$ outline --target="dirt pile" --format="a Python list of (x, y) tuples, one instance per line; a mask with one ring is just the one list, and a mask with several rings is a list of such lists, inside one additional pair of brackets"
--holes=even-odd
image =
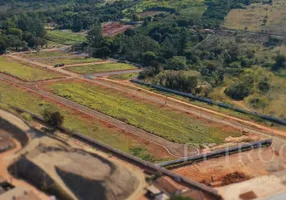
[(45, 143), (46, 144), (41, 143), (35, 147), (19, 159), (20, 160), (10, 167), (10, 170), (26, 179), (35, 185), (63, 199), (75, 199), (86, 200), (103, 199), (101, 200), (125, 199), (137, 189), (139, 182), (135, 176), (130, 171), (107, 160), (95, 154), (88, 153), (82, 150), (75, 149), (59, 144), (54, 145), (49, 142)]

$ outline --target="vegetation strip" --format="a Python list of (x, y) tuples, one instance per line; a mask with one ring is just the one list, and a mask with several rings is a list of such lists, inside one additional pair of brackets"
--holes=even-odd
[(247, 114), (250, 114), (263, 119), (277, 123), (282, 125), (286, 125), (286, 121), (282, 119), (277, 118), (270, 116), (260, 114), (256, 112), (252, 112), (239, 108), (236, 107), (232, 105), (220, 102), (216, 102), (210, 99), (206, 98), (199, 97), (189, 93), (186, 93), (171, 89), (156, 85), (144, 82), (136, 79), (132, 79), (131, 81), (135, 83), (141, 84), (152, 88), (160, 90), (165, 92), (169, 92), (174, 94), (200, 101), (210, 104), (216, 105), (221, 107), (233, 110), (239, 112)]
[(241, 134), (239, 131), (227, 130), (222, 131), (221, 128), (209, 125), (198, 119), (182, 112), (171, 111), (160, 104), (148, 102), (142, 99), (137, 99), (136, 95), (132, 97), (126, 95), (113, 89), (103, 88), (96, 84), (84, 81), (73, 82), (67, 81), (63, 82), (59, 81), (58, 82), (42, 85), (43, 88), (49, 90), (58, 95), (68, 99), (116, 118), (120, 120), (142, 129), (159, 136), (178, 143), (194, 142), (201, 143), (222, 143), (227, 136), (237, 136)]

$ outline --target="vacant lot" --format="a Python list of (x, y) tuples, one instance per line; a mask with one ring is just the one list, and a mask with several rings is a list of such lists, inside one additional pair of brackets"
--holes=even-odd
[(91, 58), (87, 58), (80, 56), (73, 55), (75, 56), (61, 57), (63, 58), (55, 57), (50, 57), (45, 59), (39, 60), (37, 60), (37, 61), (42, 63), (51, 65), (60, 64), (70, 65), (71, 64), (87, 63), (98, 62), (96, 61), (101, 61), (101, 59)]
[(127, 73), (125, 74), (120, 74), (112, 75), (108, 77), (109, 79), (118, 80), (129, 80), (133, 78), (136, 78), (137, 77), (139, 73)]
[(77, 131), (96, 139), (97, 140), (112, 146), (126, 152), (137, 156), (143, 159), (151, 161), (156, 161), (170, 159), (170, 155), (167, 153), (165, 149), (150, 142), (146, 140), (136, 137), (129, 133), (123, 131), (105, 122), (100, 121), (93, 118), (89, 116), (66, 107), (62, 105), (58, 105), (51, 101), (33, 93), (25, 91), (20, 88), (17, 88), (6, 83), (7, 82), (0, 81), (0, 91), (1, 97), (0, 101), (1, 103), (13, 105), (40, 115), (42, 114), (44, 109), (48, 106), (58, 106), (59, 110), (64, 116), (64, 126), (71, 130)]
[(36, 52), (26, 53), (20, 54), (21, 56), (25, 58), (38, 59), (42, 59), (51, 57), (55, 57), (70, 56), (73, 54), (62, 51), (38, 51), (40, 52)]
[(85, 41), (86, 39), (85, 35), (81, 33), (74, 33), (69, 30), (53, 30), (51, 31), (47, 31), (47, 40), (60, 44), (67, 45), (72, 45), (81, 42)]
[(278, 151), (273, 151), (272, 147), (267, 147), (248, 151), (236, 154), (230, 155), (226, 157), (215, 158), (200, 162), (190, 164), (190, 165), (171, 170), (172, 171), (187, 178), (210, 185), (216, 187), (230, 184), (232, 183), (241, 182), (245, 180), (275, 172), (284, 169), (285, 155), (279, 155)]
[(234, 129), (227, 130), (219, 128), (214, 125), (208, 125), (208, 123), (191, 116), (187, 113), (177, 112), (161, 105), (162, 104), (154, 104), (145, 100), (133, 96), (129, 96), (112, 89), (101, 87), (92, 83), (80, 81), (66, 81), (64, 82), (52, 83), (43, 87), (50, 90), (56, 94), (64, 97), (89, 107), (133, 125), (165, 138), (171, 141), (182, 143), (191, 142), (202, 143), (206, 142), (211, 143), (221, 143), (228, 135), (237, 136), (241, 134), (232, 130)]
[(273, 5), (267, 4), (257, 3), (249, 5), (246, 9), (235, 9), (231, 10), (226, 19), (223, 25), (225, 28), (244, 30), (246, 26), (248, 30), (253, 31), (259, 31), (264, 30), (269, 31), (276, 34), (286, 34), (286, 4), (285, 0), (273, 0)]
[(13, 76), (26, 81), (32, 81), (45, 80), (63, 77), (63, 75), (61, 75), (52, 71), (41, 68), (34, 67), (19, 63), (4, 57), (0, 57), (0, 72)]
[(136, 69), (136, 67), (132, 65), (123, 63), (108, 63), (104, 64), (99, 64), (80, 66), (71, 67), (67, 68), (67, 69), (73, 72), (81, 74), (89, 74), (103, 72), (115, 71), (128, 70)]

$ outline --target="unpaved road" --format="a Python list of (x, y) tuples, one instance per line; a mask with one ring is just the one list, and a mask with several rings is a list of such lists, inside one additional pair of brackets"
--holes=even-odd
[[(44, 90), (40, 88), (36, 85), (26, 83), (17, 79), (13, 78), (3, 74), (0, 74), (0, 80), (2, 80), (14, 84), (18, 86), (29, 90), (39, 95), (47, 98), (64, 105), (95, 118), (117, 127), (127, 132), (148, 140), (154, 143), (163, 147), (172, 155), (176, 157), (183, 157), (185, 154), (185, 149), (183, 144), (179, 144), (171, 142), (163, 138), (157, 136), (153, 134), (149, 133), (134, 126), (125, 123), (121, 121), (99, 112), (64, 98), (58, 96), (54, 94)], [(189, 151), (187, 155), (192, 155), (197, 154), (197, 150), (195, 149)]]
[[(14, 157), (16, 153), (20, 150), (21, 150), (21, 146), (19, 142), (15, 140), (14, 140), (16, 147), (13, 149), (0, 154), (0, 176), (9, 181), (14, 185), (17, 186), (21, 186), (28, 189), (29, 190), (33, 191), (41, 200), (48, 200), (50, 199), (47, 194), (44, 193), (39, 190), (32, 185), (20, 179), (18, 179), (14, 177), (9, 173), (7, 169), (14, 160), (15, 157)], [(0, 109), (0, 117), (13, 124), (25, 132), (31, 132), (30, 128), (25, 124), (22, 120), (6, 111)]]

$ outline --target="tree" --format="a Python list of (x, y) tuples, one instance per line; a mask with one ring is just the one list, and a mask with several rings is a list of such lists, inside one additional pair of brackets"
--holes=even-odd
[(186, 57), (180, 56), (176, 56), (172, 57), (172, 58), (168, 60), (167, 66), (165, 67), (166, 69), (177, 70), (182, 70), (186, 68)]
[(247, 84), (246, 84), (242, 82), (243, 83), (236, 83), (231, 85), (224, 90), (226, 91), (224, 91), (226, 95), (236, 100), (242, 100), (246, 97), (251, 93), (251, 88), (248, 87)]
[(157, 58), (155, 53), (151, 51), (148, 51), (143, 54), (143, 59), (144, 65), (148, 66), (153, 61)]
[(272, 70), (275, 71), (280, 69), (281, 68), (286, 68), (286, 56), (284, 55), (278, 54), (275, 59), (275, 63), (272, 67)]
[(270, 84), (269, 84), (267, 79), (265, 78), (259, 82), (258, 85), (259, 90), (263, 92), (263, 93), (267, 93), (268, 92), (270, 88)]
[(101, 35), (102, 30), (100, 25), (98, 24), (97, 24), (93, 26), (92, 27), (88, 32), (87, 37), (87, 39), (91, 47), (95, 47), (96, 48), (100, 47), (100, 45), (102, 41), (103, 37), (102, 39), (102, 33)]
[(45, 109), (43, 113), (43, 117), (46, 123), (52, 126), (57, 127), (61, 126), (64, 120), (64, 118), (61, 113), (57, 110), (57, 108), (52, 107), (49, 107), (45, 108)]

